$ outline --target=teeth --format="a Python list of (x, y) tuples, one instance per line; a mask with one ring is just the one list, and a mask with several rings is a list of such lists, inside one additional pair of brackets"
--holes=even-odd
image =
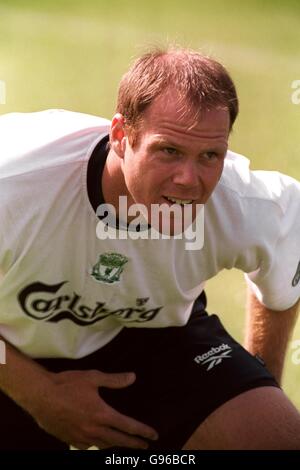
[(177, 204), (183, 205), (188, 204), (190, 204), (194, 201), (192, 200), (188, 200), (178, 199), (170, 197), (166, 197), (166, 199), (167, 199), (171, 202), (173, 202)]

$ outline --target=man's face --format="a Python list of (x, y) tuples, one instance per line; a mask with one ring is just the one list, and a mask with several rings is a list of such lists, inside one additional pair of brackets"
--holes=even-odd
[(130, 204), (135, 203), (145, 204), (150, 214), (151, 204), (180, 204), (183, 208), (183, 204), (205, 204), (220, 179), (227, 150), (230, 124), (228, 111), (219, 109), (208, 111), (202, 114), (200, 120), (195, 123), (192, 118), (184, 117), (178, 108), (178, 102), (171, 98), (170, 94), (166, 93), (153, 102), (146, 111), (139, 133), (136, 145), (132, 147), (126, 137), (122, 158), (122, 171)]

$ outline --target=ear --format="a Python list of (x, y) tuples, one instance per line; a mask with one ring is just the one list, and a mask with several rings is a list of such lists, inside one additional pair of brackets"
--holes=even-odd
[(126, 147), (126, 137), (125, 124), (125, 120), (122, 114), (117, 113), (112, 120), (110, 132), (110, 147), (120, 158), (124, 158), (125, 151)]

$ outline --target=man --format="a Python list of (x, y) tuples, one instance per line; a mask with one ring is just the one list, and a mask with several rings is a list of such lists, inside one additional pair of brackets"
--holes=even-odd
[[(92, 116), (55, 110), (29, 114), (10, 114), (0, 118), (1, 177), (0, 181), (1, 207), (0, 264), (2, 273), (0, 313), (1, 335), (6, 344), (6, 364), (0, 367), (1, 406), (2, 448), (64, 449), (70, 444), (81, 449), (94, 445), (100, 448), (121, 447), (166, 449), (300, 449), (300, 415), (279, 387), (287, 341), (295, 324), (300, 291), (298, 257), (300, 225), (299, 182), (274, 172), (250, 172), (246, 158), (227, 151), (229, 134), (238, 112), (238, 103), (235, 88), (227, 72), (220, 64), (195, 52), (178, 49), (152, 52), (139, 58), (121, 81), (116, 114), (111, 122)], [(249, 295), (247, 337), (248, 353), (225, 331), (216, 315), (207, 315), (203, 283), (222, 269), (234, 267), (248, 273)], [(152, 209), (156, 205), (176, 209), (179, 216), (191, 207), (188, 228), (198, 222), (201, 205), (205, 205), (203, 248), (187, 249), (187, 240), (175, 231), (176, 217), (169, 215), (170, 237), (151, 237), (154, 221)], [(146, 220), (132, 226), (136, 236), (128, 236), (138, 203)], [(126, 218), (120, 207), (120, 196), (125, 197), (128, 207)], [(157, 235), (163, 229), (159, 220), (154, 229)]]

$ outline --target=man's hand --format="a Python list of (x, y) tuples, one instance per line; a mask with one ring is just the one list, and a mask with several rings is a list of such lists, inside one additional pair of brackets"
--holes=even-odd
[(85, 449), (93, 445), (102, 449), (114, 446), (137, 448), (148, 448), (147, 441), (142, 438), (153, 439), (157, 438), (157, 433), (150, 427), (118, 412), (103, 401), (97, 389), (103, 387), (118, 389), (131, 385), (135, 380), (135, 373), (121, 373), (109, 374), (94, 370), (89, 371), (69, 371), (53, 374), (52, 384), (47, 390), (45, 395), (39, 399), (35, 399), (34, 409), (30, 410), (31, 414), (45, 431), (55, 436), (59, 439), (80, 449)]

